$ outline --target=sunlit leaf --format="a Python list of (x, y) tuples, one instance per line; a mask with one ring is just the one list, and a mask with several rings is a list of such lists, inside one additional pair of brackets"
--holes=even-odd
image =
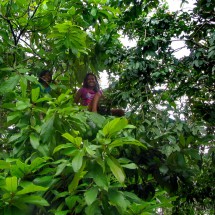
[(103, 129), (104, 130), (102, 130), (105, 136), (110, 136), (115, 133), (120, 131), (126, 127), (128, 123), (127, 119), (125, 118), (116, 118), (106, 124)]
[(17, 192), (16, 195), (21, 195), (29, 193), (32, 193), (40, 191), (45, 191), (49, 188), (40, 186), (34, 184), (30, 182), (21, 182), (23, 183), (19, 185), (23, 187), (23, 189)]
[(18, 181), (16, 176), (12, 176), (14, 177), (7, 177), (5, 183), (6, 181), (5, 189), (10, 192), (16, 192), (17, 191)]

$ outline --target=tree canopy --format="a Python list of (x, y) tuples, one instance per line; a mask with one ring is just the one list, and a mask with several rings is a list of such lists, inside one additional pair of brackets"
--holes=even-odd
[[(214, 178), (215, 152), (214, 132), (215, 124), (215, 74), (215, 2), (208, 0), (197, 0), (193, 8), (186, 10), (179, 9), (175, 12), (169, 11), (167, 2), (160, 0), (22, 0), (0, 0), (0, 7), (0, 143), (1, 147), (0, 158), (0, 214), (48, 214), (52, 215), (83, 214), (114, 214), (142, 215), (153, 214), (213, 214), (215, 206)], [(74, 94), (81, 85), (86, 74), (91, 71), (102, 79), (103, 70), (108, 73), (110, 86), (104, 90), (105, 96), (104, 104), (108, 107), (122, 108), (127, 112), (123, 118), (89, 112), (74, 102)], [(50, 94), (43, 94), (38, 87), (38, 74), (44, 70), (52, 71), (54, 81), (51, 85), (52, 90)], [(137, 43), (135, 47), (124, 46), (120, 39), (123, 34)], [(181, 58), (177, 58), (175, 53), (185, 47), (190, 53)], [(177, 40), (184, 42), (184, 46), (177, 50), (172, 48), (172, 43)], [(181, 5), (187, 4), (182, 0)]]

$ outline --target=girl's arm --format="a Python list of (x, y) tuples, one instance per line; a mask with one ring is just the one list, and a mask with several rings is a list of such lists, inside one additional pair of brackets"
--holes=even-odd
[(89, 111), (96, 112), (97, 112), (98, 106), (99, 101), (102, 95), (100, 92), (97, 92), (94, 97), (89, 108), (91, 110)]

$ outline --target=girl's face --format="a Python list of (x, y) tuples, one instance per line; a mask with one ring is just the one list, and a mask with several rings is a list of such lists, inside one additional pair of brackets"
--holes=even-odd
[(88, 87), (92, 87), (92, 88), (96, 86), (96, 80), (94, 76), (93, 75), (89, 75), (87, 79), (87, 83)]
[(46, 74), (41, 77), (42, 79), (43, 80), (48, 83), (50, 83), (52, 79), (52, 77), (50, 73), (44, 73)]

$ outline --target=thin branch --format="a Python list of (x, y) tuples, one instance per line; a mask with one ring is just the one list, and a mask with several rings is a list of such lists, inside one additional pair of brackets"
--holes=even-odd
[(21, 38), (19, 39), (26, 44), (33, 52), (34, 54), (40, 58), (43, 58), (39, 55), (38, 54), (33, 47), (24, 40)]
[[(29, 21), (23, 28), (20, 32), (17, 38), (17, 45), (22, 35), (26, 30), (29, 24)], [(33, 18), (37, 11), (43, 1), (44, 0), (41, 0), (38, 4), (33, 13), (30, 19), (29, 20), (33, 19)]]

